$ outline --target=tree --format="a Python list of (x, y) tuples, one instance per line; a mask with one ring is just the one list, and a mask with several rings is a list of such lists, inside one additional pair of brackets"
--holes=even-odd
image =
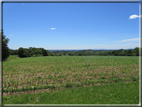
[(114, 56), (118, 56), (118, 51), (117, 50), (113, 50), (112, 53)]
[(32, 48), (33, 47), (29, 47), (28, 52), (28, 57), (31, 57), (33, 55)]
[(126, 55), (128, 56), (132, 56), (133, 53), (131, 49), (127, 49), (129, 50), (126, 50)]
[(18, 55), (18, 50), (16, 50), (10, 49), (11, 56), (12, 55)]
[(120, 56), (126, 56), (126, 55), (125, 51), (123, 51), (117, 54)]
[(28, 57), (28, 49), (24, 49), (24, 56), (22, 57)]
[(139, 48), (137, 46), (134, 50), (136, 54), (136, 56), (139, 56)]
[(47, 51), (45, 50), (42, 51), (43, 56), (48, 56)]
[(21, 47), (18, 49), (18, 56), (21, 57), (27, 57), (28, 55), (28, 51)]
[(6, 60), (9, 56), (10, 54), (10, 50), (7, 45), (9, 41), (8, 37), (7, 39), (5, 35), (3, 35), (3, 31), (1, 32), (2, 38), (2, 61)]

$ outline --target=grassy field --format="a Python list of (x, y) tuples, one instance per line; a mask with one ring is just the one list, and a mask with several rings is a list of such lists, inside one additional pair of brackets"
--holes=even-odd
[[(15, 58), (9, 58), (7, 61), (3, 62), (3, 92), (4, 104), (15, 103), (14, 98), (19, 99), (16, 103), (21, 99), (32, 96), (30, 94), (41, 97), (42, 93), (46, 93), (44, 95), (49, 94), (51, 99), (56, 92), (58, 97), (61, 92), (64, 95), (70, 93), (70, 89), (79, 94), (72, 94), (75, 96), (67, 96), (67, 99), (71, 99), (72, 97), (76, 97), (79, 101), (78, 103), (90, 104), (97, 104), (97, 103), (101, 104), (105, 103), (110, 104), (115, 103), (138, 104), (138, 98), (139, 94), (138, 91), (139, 61), (139, 57), (117, 56), (55, 56), (39, 57), (21, 58), (17, 58), (15, 55)], [(96, 86), (104, 88), (109, 90), (111, 84), (115, 85), (114, 93), (121, 89), (125, 89), (121, 92), (121, 91), (114, 96), (108, 96), (109, 98), (112, 97), (109, 101), (102, 100), (102, 101), (97, 100), (93, 103), (93, 96), (95, 100), (99, 92), (94, 87)], [(36, 102), (33, 100), (30, 102), (25, 102), (26, 100), (18, 104), (25, 103), (25, 104), (29, 103), (39, 103), (37, 104), (43, 103), (47, 104), (48, 103), (52, 103), (56, 104), (60, 103), (64, 104), (65, 103), (76, 103), (78, 102), (73, 101), (71, 102), (63, 100), (61, 102), (54, 100), (56, 99), (50, 100), (50, 98), (48, 102), (39, 100)], [(86, 94), (88, 89), (93, 89), (90, 93), (90, 98), (91, 102), (87, 100), (79, 99), (80, 98), (74, 95), (82, 95), (83, 93), (84, 92), (80, 91), (82, 88)], [(133, 87), (129, 88), (124, 88), (126, 86), (123, 84), (129, 84)], [(106, 95), (105, 94), (105, 91), (99, 91), (103, 93), (100, 96)], [(120, 97), (115, 98), (118, 95), (125, 97), (119, 98)], [(111, 95), (111, 91), (106, 92)], [(132, 96), (130, 99), (126, 96)], [(123, 95), (125, 91), (127, 94)], [(67, 91), (61, 91), (65, 89)], [(127, 101), (121, 101), (128, 99)], [(84, 96), (85, 98), (85, 93)]]
[(88, 87), (75, 87), (67, 89), (50, 92), (45, 92), (35, 93), (20, 95), (15, 95), (4, 97), (4, 103), (7, 104), (138, 104), (139, 102), (139, 95), (138, 97), (139, 89), (138, 80), (137, 82), (123, 83), (116, 83), (118, 84), (113, 83), (109, 84), (99, 85)]
[(19, 58), (18, 55), (10, 55), (8, 59), (9, 60), (16, 58)]

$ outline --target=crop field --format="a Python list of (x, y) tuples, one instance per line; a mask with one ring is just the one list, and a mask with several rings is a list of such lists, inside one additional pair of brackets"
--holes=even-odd
[(5, 62), (3, 62), (3, 96), (9, 96), (13, 94), (26, 93), (32, 93), (33, 91), (40, 92), (42, 91), (57, 90), (64, 88), (64, 87), (69, 88), (74, 86), (78, 87), (81, 86), (85, 87), (88, 86), (106, 84), (104, 83), (119, 82), (123, 81), (126, 82), (135, 81), (139, 79), (139, 57), (113, 56), (53, 56), (49, 56), (45, 57), (41, 57), (19, 58), (11, 58), (9, 59)]

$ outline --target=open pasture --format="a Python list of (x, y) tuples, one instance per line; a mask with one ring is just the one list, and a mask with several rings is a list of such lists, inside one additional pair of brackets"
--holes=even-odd
[(75, 86), (77, 87), (81, 86), (85, 87), (87, 86), (98, 85), (107, 83), (124, 81), (125, 82), (135, 81), (138, 80), (139, 72), (139, 57), (117, 56), (53, 56), (49, 56), (45, 57), (41, 57), (19, 58), (13, 58), (3, 62), (3, 95), (6, 96), (11, 95), (17, 92), (21, 92), (30, 93), (34, 90), (34, 91), (48, 89), (60, 89), (65, 87), (67, 88)]

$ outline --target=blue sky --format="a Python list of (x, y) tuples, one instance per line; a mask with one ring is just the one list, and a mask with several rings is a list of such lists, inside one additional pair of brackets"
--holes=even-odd
[(39, 48), (41, 47), (47, 49), (127, 49), (132, 48), (139, 47), (139, 17), (140, 19), (139, 10), (139, 3), (3, 3), (3, 25), (4, 35), (10, 39), (8, 46), (11, 49), (17, 49), (20, 47), (26, 48), (31, 47), (35, 47)]

